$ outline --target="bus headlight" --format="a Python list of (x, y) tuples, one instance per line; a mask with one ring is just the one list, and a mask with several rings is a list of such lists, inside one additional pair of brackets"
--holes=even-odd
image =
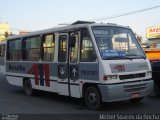
[(110, 80), (114, 79), (114, 80), (118, 78), (118, 75), (104, 75), (103, 78), (104, 82), (106, 80)]
[(146, 72), (147, 77), (148, 76), (151, 76), (152, 75), (152, 71), (150, 71)]

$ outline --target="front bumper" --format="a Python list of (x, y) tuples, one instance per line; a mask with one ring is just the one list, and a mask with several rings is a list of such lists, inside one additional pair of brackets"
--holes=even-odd
[(154, 84), (152, 79), (146, 79), (148, 80), (143, 80), (127, 82), (118, 83), (108, 84), (98, 84), (98, 86), (100, 90), (102, 98), (102, 101), (105, 102), (121, 101), (122, 100), (133, 99), (132, 94), (137, 93), (138, 93), (140, 94), (136, 97), (143, 97), (151, 94), (152, 93)]

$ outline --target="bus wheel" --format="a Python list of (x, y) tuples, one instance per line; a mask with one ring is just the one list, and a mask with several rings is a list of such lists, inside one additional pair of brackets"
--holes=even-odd
[(133, 103), (137, 103), (143, 100), (144, 97), (142, 97), (138, 98), (131, 99), (129, 100)]
[(84, 96), (85, 102), (88, 108), (93, 110), (97, 110), (100, 109), (102, 103), (101, 98), (101, 96), (99, 90), (95, 87), (91, 86), (93, 87), (88, 87), (85, 91)]
[(33, 91), (32, 86), (30, 80), (25, 80), (24, 83), (24, 90), (26, 95), (28, 96), (32, 96), (33, 95)]

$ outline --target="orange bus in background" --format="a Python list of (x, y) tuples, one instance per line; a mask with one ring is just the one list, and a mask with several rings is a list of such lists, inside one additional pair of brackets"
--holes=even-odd
[(160, 26), (151, 26), (153, 27), (148, 27), (147, 30), (146, 36), (150, 45), (149, 44), (149, 48), (144, 48), (144, 50), (147, 56), (150, 61), (155, 61), (160, 60)]
[(150, 61), (156, 61), (160, 60), (160, 48), (151, 48), (147, 49), (144, 49), (145, 52), (147, 56)]

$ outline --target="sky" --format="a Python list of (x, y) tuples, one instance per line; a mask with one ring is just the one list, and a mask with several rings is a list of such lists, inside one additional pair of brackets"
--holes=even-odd
[[(156, 6), (160, 6), (160, 0), (0, 0), (0, 21), (7, 22), (8, 22), (13, 32), (16, 31), (20, 30), (31, 31), (35, 31), (54, 27), (64, 23), (66, 24), (70, 24), (78, 20), (92, 20), (105, 17), (112, 16), (129, 12), (140, 10)], [(160, 7), (158, 8), (147, 11), (139, 13), (121, 17), (110, 19), (99, 21), (96, 22), (110, 23), (114, 23), (131, 27), (133, 31), (144, 38), (146, 37), (146, 29), (147, 27), (160, 25)]]

